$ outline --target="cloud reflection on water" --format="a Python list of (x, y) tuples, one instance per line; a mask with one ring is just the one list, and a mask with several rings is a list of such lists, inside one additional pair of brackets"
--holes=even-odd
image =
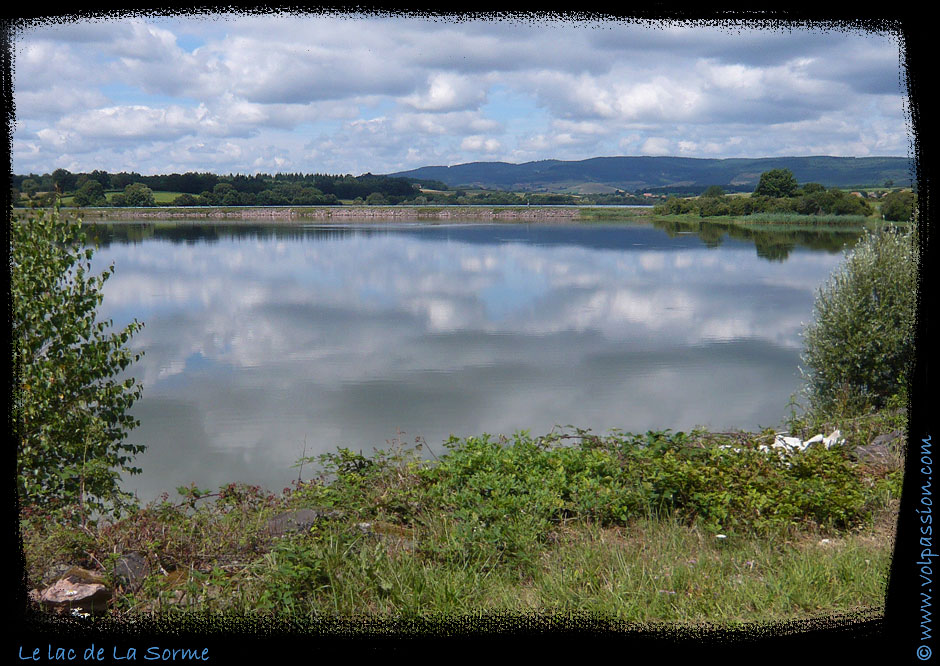
[[(293, 239), (228, 237), (212, 243), (113, 243), (100, 250), (95, 261), (116, 263), (117, 271), (106, 284), (103, 314), (119, 323), (135, 316), (147, 324), (133, 344), (147, 352), (132, 374), (144, 383), (144, 396), (134, 411), (143, 424), (132, 436), (151, 447), (138, 461), (146, 473), (130, 483), (144, 499), (191, 480), (208, 487), (240, 479), (279, 488), (289, 483), (306, 437), (308, 456), (346, 446), (367, 452), (404, 430), (408, 438), (421, 435), (434, 447), (450, 434), (508, 433), (524, 427), (538, 433), (566, 423), (601, 431), (616, 427), (631, 431), (659, 428), (687, 429), (699, 424), (720, 428), (777, 425), (791, 393), (797, 388), (801, 324), (811, 316), (814, 293), (839, 261), (839, 255), (796, 250), (784, 262), (768, 262), (756, 256), (753, 245), (732, 241), (712, 250), (689, 238), (672, 244), (665, 234), (644, 229), (636, 246), (620, 239), (618, 248), (604, 249), (591, 242), (541, 243), (454, 240), (441, 229)], [(497, 239), (506, 229), (490, 227)]]

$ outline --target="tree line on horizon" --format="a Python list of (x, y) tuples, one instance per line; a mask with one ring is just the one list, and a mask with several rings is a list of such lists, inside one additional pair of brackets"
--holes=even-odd
[(154, 192), (173, 192), (178, 194), (173, 200), (160, 202), (176, 206), (191, 206), (340, 205), (343, 201), (371, 205), (449, 205), (474, 204), (497, 205), (570, 205), (574, 204), (605, 205), (650, 203), (648, 198), (621, 191), (583, 195), (546, 192), (477, 191), (470, 193), (463, 189), (452, 189), (442, 181), (367, 174), (357, 176), (347, 175), (288, 173), (244, 175), (238, 174), (223, 175), (191, 172), (147, 176), (134, 172), (110, 173), (98, 170), (87, 173), (73, 173), (64, 169), (57, 169), (50, 174), (12, 175), (11, 180), (12, 199), (16, 205), (52, 206), (56, 197), (70, 197), (69, 204), (76, 206), (148, 207), (157, 205)]
[[(861, 216), (868, 217), (876, 212), (872, 204), (863, 196), (856, 196), (838, 188), (827, 188), (819, 183), (808, 183), (800, 185), (790, 169), (773, 169), (763, 173), (751, 196), (728, 196), (720, 186), (709, 186), (700, 196), (693, 198), (683, 198), (671, 196), (654, 208), (655, 213), (665, 215), (694, 215), (702, 217), (731, 216), (742, 216), (764, 213), (810, 215)], [(913, 191), (903, 191), (888, 192), (879, 202), (878, 211), (885, 221), (909, 221), (913, 219), (915, 198)]]
[(148, 176), (133, 172), (110, 173), (98, 170), (87, 173), (72, 173), (64, 169), (57, 169), (50, 174), (13, 175), (11, 181), (14, 202), (19, 201), (25, 196), (30, 201), (37, 200), (40, 204), (57, 196), (72, 196), (74, 206), (153, 206), (153, 192), (173, 192), (180, 193), (173, 205), (329, 205), (338, 203), (340, 199), (381, 198), (387, 203), (394, 203), (420, 193), (417, 184), (406, 179), (366, 174), (359, 176), (345, 175), (288, 173), (247, 175), (237, 174), (223, 175), (191, 172), (154, 175)]
[[(551, 192), (517, 192), (494, 190), (468, 191), (461, 189), (452, 190), (443, 181), (368, 174), (357, 176), (345, 175), (289, 173), (242, 175), (187, 172), (147, 176), (134, 172), (110, 173), (98, 170), (87, 173), (73, 173), (65, 169), (56, 169), (50, 174), (11, 175), (11, 194), (15, 206), (53, 206), (57, 197), (66, 198), (63, 204), (81, 207), (149, 207), (158, 205), (155, 193), (175, 192), (175, 198), (161, 197), (159, 205), (186, 206), (301, 206), (340, 205), (346, 202), (367, 205), (597, 205), (659, 204), (657, 211), (663, 214), (691, 214), (704, 217), (761, 213), (791, 213), (817, 215), (870, 215), (875, 211), (865, 198), (853, 196), (836, 187), (828, 188), (818, 183), (808, 183), (800, 187), (790, 169), (773, 169), (762, 174), (759, 183), (750, 197), (727, 196), (721, 185), (698, 188), (698, 196), (631, 193), (621, 190), (609, 193), (576, 194)], [(904, 210), (886, 219), (909, 219), (913, 193), (895, 194), (879, 208), (895, 208), (898, 200)]]

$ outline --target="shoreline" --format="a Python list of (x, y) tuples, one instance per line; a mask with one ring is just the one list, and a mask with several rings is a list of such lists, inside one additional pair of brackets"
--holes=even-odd
[[(76, 209), (62, 208), (62, 212), (76, 214), (87, 220), (125, 221), (158, 219), (203, 220), (244, 220), (289, 223), (313, 220), (365, 221), (394, 220), (459, 220), (577, 222), (601, 219), (629, 219), (651, 215), (652, 207), (629, 208), (580, 207), (541, 207), (486, 207), (464, 206), (445, 207), (413, 206), (315, 206), (305, 207), (286, 206), (282, 207), (210, 207), (206, 208), (176, 207)], [(35, 209), (13, 209), (13, 215), (21, 217)]]

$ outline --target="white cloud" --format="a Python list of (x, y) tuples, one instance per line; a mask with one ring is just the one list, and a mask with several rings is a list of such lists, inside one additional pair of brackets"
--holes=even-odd
[(426, 89), (420, 93), (404, 97), (402, 101), (413, 108), (423, 111), (450, 111), (477, 108), (485, 99), (485, 90), (481, 86), (479, 81), (474, 81), (462, 76), (449, 73), (436, 72), (430, 76)]
[(672, 151), (672, 143), (663, 137), (648, 137), (642, 144), (640, 151), (642, 155), (657, 156), (669, 155)]
[(498, 140), (477, 135), (464, 138), (461, 142), (461, 149), (474, 152), (497, 153), (502, 146)]
[[(513, 21), (432, 21), (424, 18), (272, 15), (215, 18), (105, 19), (29, 29), (16, 37), (14, 78), (15, 127), (13, 160), (19, 170), (48, 172), (68, 162), (85, 171), (139, 158), (138, 171), (166, 172), (172, 155), (175, 168), (232, 172), (278, 165), (287, 170), (311, 171), (306, 158), (319, 155), (335, 171), (381, 173), (424, 165), (488, 159), (577, 159), (608, 154), (676, 154), (707, 157), (762, 156), (780, 154), (905, 155), (909, 141), (899, 80), (898, 43), (891, 35), (841, 34), (809, 30), (734, 30), (678, 24), (646, 26), (619, 22)], [(226, 143), (238, 146), (242, 161), (227, 166), (207, 156), (220, 153), (196, 149)]]

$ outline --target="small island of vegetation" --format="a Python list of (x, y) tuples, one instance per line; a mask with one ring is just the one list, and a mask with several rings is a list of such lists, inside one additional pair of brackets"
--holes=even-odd
[(889, 182), (886, 187), (867, 191), (847, 191), (837, 188), (828, 188), (818, 183), (807, 183), (801, 186), (789, 169), (773, 169), (761, 175), (759, 182), (752, 195), (727, 195), (720, 186), (711, 186), (698, 197), (682, 198), (671, 196), (654, 208), (654, 214), (666, 216), (686, 215), (705, 218), (722, 217), (747, 217), (752, 221), (759, 219), (779, 223), (793, 221), (811, 221), (815, 224), (866, 220), (871, 217), (890, 222), (911, 222), (914, 213), (915, 195), (910, 189), (892, 189)]

